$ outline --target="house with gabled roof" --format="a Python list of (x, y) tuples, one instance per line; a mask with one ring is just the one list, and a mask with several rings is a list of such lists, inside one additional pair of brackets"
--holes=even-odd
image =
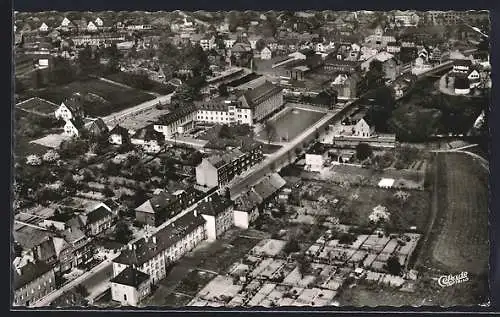
[(41, 32), (48, 32), (50, 28), (49, 27), (45, 22), (42, 22), (42, 23), (38, 29)]
[(208, 241), (214, 241), (230, 228), (233, 224), (233, 215), (232, 202), (231, 200), (217, 194), (214, 194), (207, 197), (197, 205), (193, 211), (204, 218), (206, 222), (206, 234)]
[(89, 21), (87, 25), (86, 30), (89, 32), (96, 32), (98, 31), (98, 27), (96, 25), (93, 21)]
[[(113, 261), (113, 279), (120, 275), (124, 270), (130, 267), (148, 275), (148, 279), (151, 284), (156, 284), (166, 276), (167, 271), (167, 267), (198, 245), (202, 241), (206, 238), (204, 218), (190, 210), (184, 214), (173, 221), (164, 225), (151, 235), (149, 234), (142, 238), (127, 245)], [(113, 297), (113, 300), (121, 301), (125, 298), (119, 298)], [(124, 294), (121, 292), (112, 292), (112, 294)], [(112, 286), (116, 287), (113, 282)]]
[(262, 160), (263, 156), (262, 151), (262, 145), (258, 145), (254, 147), (251, 147), (245, 152), (238, 148), (231, 149), (223, 154), (215, 154), (207, 158), (204, 158), (200, 164), (196, 168), (196, 179), (198, 185), (210, 188), (215, 187), (221, 187), (227, 184), (236, 176)]
[(90, 135), (95, 138), (106, 137), (109, 131), (109, 130), (107, 126), (101, 118), (99, 118), (90, 123), (90, 124), (87, 129)]
[(14, 270), (13, 278), (14, 298), (13, 306), (23, 306), (28, 307), (40, 299), (52, 292), (56, 289), (54, 269), (43, 261), (30, 261), (25, 265)]
[(62, 102), (60, 106), (56, 109), (55, 114), (56, 119), (60, 119), (66, 121), (77, 118), (83, 118), (83, 111), (82, 107), (80, 103), (77, 99), (76, 96), (72, 96), (74, 97), (68, 98)]
[(95, 236), (105, 231), (111, 227), (115, 219), (115, 215), (109, 209), (102, 205), (98, 205), (98, 206), (86, 214), (86, 225), (87, 231), (90, 235)]
[(204, 198), (206, 194), (191, 187), (184, 190), (178, 190), (172, 193), (165, 191), (155, 194), (135, 209), (135, 218), (137, 222), (155, 227), (176, 216), (186, 208), (194, 204)]
[(136, 269), (132, 266), (129, 266), (116, 276), (110, 280), (111, 284), (111, 295), (114, 301), (118, 301), (124, 306), (136, 306), (146, 297), (150, 294), (151, 290), (150, 275), (142, 272)]
[(242, 114), (237, 119), (239, 123), (252, 125), (254, 122), (258, 122), (264, 119), (282, 107), (284, 103), (283, 98), (282, 88), (266, 80), (264, 83), (252, 89), (249, 89), (241, 93), (239, 98), (240, 104), (239, 108), (247, 110), (245, 111), (242, 110)]
[(176, 134), (181, 134), (194, 128), (194, 124), (196, 120), (197, 108), (193, 105), (188, 105), (168, 113), (160, 117), (154, 125), (154, 130), (163, 134), (166, 138), (170, 138)]
[(131, 138), (131, 142), (132, 144), (141, 146), (145, 152), (150, 153), (158, 153), (165, 142), (165, 137), (162, 133), (155, 130), (153, 125), (149, 125), (137, 131)]
[(112, 129), (110, 130), (108, 139), (111, 144), (118, 145), (128, 144), (131, 142), (130, 139), (129, 133), (127, 129), (119, 125), (117, 125)]
[(246, 229), (253, 222), (257, 219), (263, 206), (272, 199), (279, 191), (279, 190), (285, 186), (286, 182), (278, 173), (273, 173), (266, 176), (259, 182), (246, 192), (237, 197), (234, 203), (233, 213), (235, 226)]

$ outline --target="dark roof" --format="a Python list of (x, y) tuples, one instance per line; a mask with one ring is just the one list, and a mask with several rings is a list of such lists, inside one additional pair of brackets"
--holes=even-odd
[(181, 107), (178, 109), (164, 115), (159, 118), (158, 123), (164, 125), (168, 125), (196, 111), (196, 107), (194, 105), (190, 105), (186, 107)]
[(208, 197), (194, 209), (200, 214), (210, 215), (215, 216), (223, 212), (232, 204), (231, 200), (216, 194)]
[(360, 61), (346, 60), (340, 60), (335, 57), (331, 56), (326, 59), (325, 64), (336, 65), (344, 66), (348, 66), (355, 67), (360, 65), (361, 63)]
[(104, 206), (100, 206), (100, 207), (94, 210), (93, 210), (87, 214), (87, 222), (90, 223), (94, 223), (108, 217), (112, 217), (113, 214), (107, 209)]
[(14, 288), (15, 290), (19, 289), (47, 273), (52, 269), (49, 265), (42, 261), (37, 261), (36, 263), (28, 262), (24, 267), (20, 268), (20, 275), (16, 270), (14, 273)]
[(98, 134), (98, 135), (109, 132), (108, 131), (108, 127), (107, 126), (101, 118), (98, 118), (91, 123), (88, 129), (91, 133)]
[(160, 142), (164, 141), (164, 136), (162, 133), (155, 130), (154, 129), (153, 125), (149, 125), (137, 131), (133, 138), (147, 141), (154, 140)]
[(233, 149), (221, 155), (217, 154), (209, 157), (206, 160), (210, 163), (215, 167), (218, 168), (228, 164), (244, 154), (240, 149), (236, 148)]
[(461, 59), (453, 61), (453, 65), (456, 66), (470, 66), (472, 65), (472, 61), (467, 59)]
[(266, 100), (272, 96), (282, 91), (281, 87), (275, 85), (268, 81), (265, 81), (263, 84), (253, 89), (248, 90), (243, 93), (242, 98), (244, 102), (243, 106), (247, 106), (253, 109), (257, 105)]
[(110, 282), (115, 283), (134, 287), (136, 288), (146, 281), (151, 277), (147, 274), (142, 272), (135, 269), (130, 266), (128, 266), (115, 277)]
[(112, 130), (111, 128), (110, 135), (117, 134), (122, 136), (123, 137), (128, 137), (128, 130), (125, 128), (119, 125), (116, 125)]
[(315, 51), (314, 50), (309, 48), (304, 48), (306, 49), (303, 49), (299, 51), (300, 53), (305, 55), (307, 57), (315, 55)]
[(462, 78), (460, 77), (456, 77), (454, 83), (454, 88), (459, 89), (466, 89), (470, 87), (470, 85), (469, 81), (466, 77)]
[(323, 155), (327, 150), (327, 149), (323, 143), (317, 142), (305, 153), (310, 154), (314, 154)]
[(69, 110), (70, 109), (72, 113), (73, 111), (73, 115), (76, 112), (81, 111), (82, 107), (80, 102), (79, 97), (74, 95), (74, 96), (71, 97), (64, 100), (63, 102)]
[(227, 101), (223, 98), (215, 98), (208, 101), (199, 103), (197, 107), (201, 110), (220, 111), (227, 111), (228, 107), (227, 103), (224, 102)]
[[(146, 240), (146, 238), (142, 238), (133, 244), (131, 244), (132, 250), (127, 246), (114, 261), (114, 262), (123, 264), (140, 266), (184, 238), (188, 234), (192, 232), (200, 226), (204, 225), (205, 221), (202, 216), (195, 217), (193, 212), (189, 212), (161, 229)], [(156, 244), (153, 240), (153, 237), (156, 237)]]

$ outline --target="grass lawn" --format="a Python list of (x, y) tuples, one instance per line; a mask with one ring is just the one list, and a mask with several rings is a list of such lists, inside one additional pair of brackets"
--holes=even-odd
[[(164, 84), (152, 80), (148, 80), (146, 86), (144, 90), (152, 91), (160, 94), (165, 95), (172, 93), (175, 89), (174, 85)], [(120, 72), (112, 74), (107, 75), (104, 77), (113, 81), (127, 85), (136, 88), (133, 80), (130, 80), (130, 74), (123, 72)]]
[(107, 82), (96, 79), (89, 79), (73, 82), (63, 86), (55, 86), (35, 91), (28, 91), (24, 96), (28, 98), (36, 96), (50, 101), (59, 104), (74, 93), (79, 92), (83, 97), (84, 101), (83, 106), (86, 114), (92, 116), (104, 116), (139, 104), (155, 98), (149, 94), (133, 89), (124, 88)]
[(438, 194), (438, 221), (440, 228), (432, 254), (433, 259), (449, 270), (458, 272), (465, 271), (477, 274), (487, 272), (488, 268), (489, 249), (488, 236), (488, 172), (467, 155), (458, 153), (444, 153), (438, 155), (438, 182), (437, 186)]
[(208, 272), (196, 270), (193, 270), (183, 279), (174, 292), (185, 294), (193, 297), (210, 281), (216, 276), (215, 274)]

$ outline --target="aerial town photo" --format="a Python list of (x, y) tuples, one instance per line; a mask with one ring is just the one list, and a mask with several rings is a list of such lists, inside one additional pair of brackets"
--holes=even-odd
[(490, 75), (490, 16), (486, 10), (452, 11), (182, 11), (177, 11), (15, 12), (13, 30), (15, 75), (13, 139), (14, 162), (11, 249), (11, 301), (13, 309), (109, 309), (165, 307), (276, 308), (291, 306), (321, 307), (434, 306), (489, 306), (488, 264), (489, 258), (488, 219)]

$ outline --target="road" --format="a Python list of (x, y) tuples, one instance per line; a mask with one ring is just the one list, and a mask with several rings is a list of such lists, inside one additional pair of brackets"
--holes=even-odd
[(174, 93), (167, 95), (163, 95), (151, 100), (147, 101), (133, 107), (125, 109), (121, 111), (117, 112), (101, 118), (105, 123), (105, 124), (109, 126), (113, 126), (119, 123), (127, 117), (150, 109), (154, 107), (159, 104), (164, 104), (169, 102)]
[(138, 90), (139, 90), (145, 93), (158, 97), (161, 95), (159, 94), (154, 92), (143, 90), (138, 89), (127, 85), (122, 83), (111, 80), (107, 78), (101, 77), (95, 77), (95, 78), (105, 82), (110, 83), (114, 85), (129, 89)]
[(49, 306), (52, 301), (59, 297), (65, 292), (70, 290), (77, 286), (77, 285), (82, 284), (88, 288), (90, 288), (89, 291), (93, 290), (97, 287), (99, 287), (103, 280), (108, 279), (112, 274), (112, 261), (113, 260), (109, 259), (102, 262), (90, 271), (86, 272), (72, 281), (64, 285), (60, 288), (52, 292), (32, 305), (31, 307), (42, 307)]

